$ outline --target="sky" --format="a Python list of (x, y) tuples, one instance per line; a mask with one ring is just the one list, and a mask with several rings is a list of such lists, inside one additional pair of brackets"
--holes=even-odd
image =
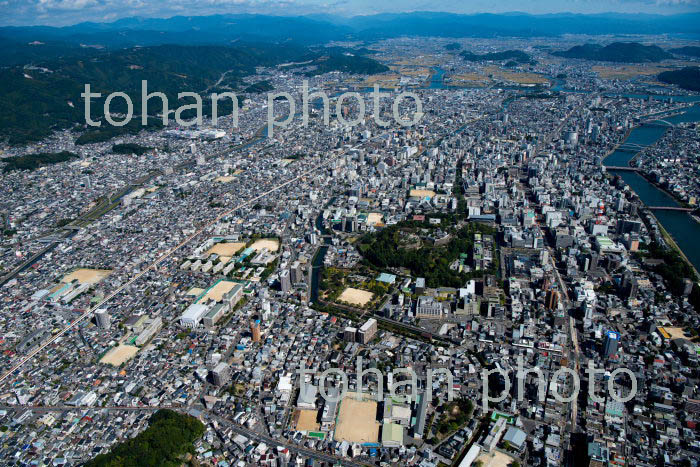
[(64, 26), (86, 21), (109, 22), (125, 17), (135, 16), (164, 18), (178, 15), (193, 16), (233, 13), (254, 13), (278, 15), (301, 15), (322, 13), (349, 16), (391, 12), (438, 11), (467, 14), (488, 12), (499, 13), (516, 11), (537, 14), (556, 13), (560, 12), (589, 13), (613, 12), (671, 14), (700, 11), (700, 0), (470, 0), (396, 0), (388, 1), (366, 0), (59, 0), (0, 0), (0, 25), (37, 25)]

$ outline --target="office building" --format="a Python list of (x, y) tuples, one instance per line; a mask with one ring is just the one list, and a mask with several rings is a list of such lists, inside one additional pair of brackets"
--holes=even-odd
[(96, 322), (99, 327), (103, 329), (107, 329), (110, 327), (111, 319), (109, 313), (105, 310), (97, 310), (95, 314)]
[(369, 343), (377, 332), (377, 320), (374, 318), (370, 318), (361, 326), (357, 333), (357, 341), (360, 343), (365, 344)]
[(260, 321), (259, 319), (250, 322), (250, 328), (252, 336), (252, 341), (255, 342), (260, 342), (261, 340), (261, 334)]
[(291, 290), (291, 286), (290, 271), (287, 269), (285, 269), (280, 272), (279, 281), (280, 279), (280, 287), (282, 292), (286, 293), (290, 291)]
[(222, 386), (227, 383), (230, 377), (230, 369), (229, 365), (224, 362), (220, 362), (211, 372), (212, 380), (213, 384), (218, 386)]
[(614, 331), (608, 331), (606, 334), (603, 346), (603, 357), (607, 358), (613, 355), (617, 354), (620, 338), (620, 334)]
[(428, 296), (419, 297), (416, 307), (416, 318), (441, 318), (443, 313), (443, 309), (442, 304), (437, 301), (433, 298)]
[(344, 330), (343, 337), (345, 341), (350, 342), (355, 342), (356, 339), (357, 329), (353, 327), (346, 327)]
[(546, 308), (549, 310), (553, 310), (557, 308), (559, 301), (559, 292), (554, 290), (548, 290), (546, 296)]

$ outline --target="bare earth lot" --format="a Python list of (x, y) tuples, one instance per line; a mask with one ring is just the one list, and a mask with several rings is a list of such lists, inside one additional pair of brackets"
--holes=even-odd
[(207, 252), (207, 256), (212, 254), (216, 254), (220, 256), (225, 256), (230, 257), (235, 255), (239, 251), (245, 247), (244, 243), (237, 242), (235, 243), (219, 243), (210, 248)]
[(429, 197), (431, 198), (435, 196), (435, 192), (431, 190), (416, 189), (412, 189), (409, 193), (409, 196), (414, 197), (418, 197), (422, 198)]
[(233, 289), (237, 282), (222, 280), (217, 283), (211, 288), (208, 290), (207, 294), (203, 297), (201, 301), (205, 301), (209, 299), (219, 302), (222, 300), (223, 295)]
[(504, 453), (497, 451), (487, 454), (483, 454), (478, 457), (477, 462), (480, 461), (482, 462), (482, 467), (506, 467), (512, 463), (515, 459), (511, 457)]
[(318, 411), (316, 410), (311, 410), (303, 409), (295, 412), (294, 416), (296, 421), (296, 430), (301, 431), (318, 431), (319, 427), (319, 423), (316, 422)]
[(334, 436), (335, 440), (361, 443), (368, 442), (375, 443), (378, 441), (380, 424), (376, 421), (377, 401), (356, 401), (353, 393), (348, 393), (341, 403)]
[(110, 350), (104, 355), (100, 361), (102, 363), (109, 364), (113, 366), (117, 367), (134, 357), (139, 350), (139, 348), (134, 346), (121, 344), (119, 346), (115, 347)]
[(276, 252), (279, 248), (279, 244), (277, 240), (273, 239), (261, 239), (254, 242), (251, 246), (255, 251), (259, 251), (265, 248), (272, 252)]
[(94, 284), (98, 283), (110, 274), (111, 270), (90, 269), (84, 268), (80, 268), (65, 276), (61, 281), (65, 283), (69, 283), (77, 279), (80, 284)]
[(338, 300), (353, 305), (357, 305), (362, 306), (371, 301), (373, 294), (372, 292), (362, 290), (349, 287), (344, 290), (343, 293), (339, 296)]

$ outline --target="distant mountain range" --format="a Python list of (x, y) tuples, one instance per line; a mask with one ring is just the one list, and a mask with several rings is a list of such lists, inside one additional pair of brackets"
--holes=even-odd
[[(110, 23), (84, 23), (58, 28), (46, 26), (0, 28), (0, 37), (7, 41), (25, 45), (34, 41), (44, 42), (48, 45), (62, 43), (78, 47), (88, 45), (114, 48), (139, 45), (144, 46), (167, 44), (210, 45), (230, 44), (237, 41), (259, 41), (292, 42), (303, 44), (319, 44), (334, 40), (372, 40), (404, 36), (464, 37), (486, 37), (513, 36), (517, 37), (554, 36), (565, 34), (657, 34), (661, 33), (699, 35), (700, 13), (669, 15), (598, 14), (594, 15), (566, 14), (531, 15), (522, 13), (465, 15), (433, 12), (416, 12), (397, 14), (384, 14), (347, 18), (328, 15), (297, 17), (250, 15), (179, 16), (165, 19), (151, 18), (126, 18)], [(7, 63), (17, 51), (0, 50), (0, 63)], [(22, 53), (42, 55), (36, 48)]]
[(568, 58), (582, 59), (598, 61), (638, 63), (655, 62), (674, 57), (659, 47), (654, 45), (647, 46), (634, 42), (615, 42), (605, 46), (597, 44), (586, 44), (573, 47), (565, 51), (552, 52), (552, 55)]
[[(186, 90), (208, 93), (220, 90), (263, 92), (269, 88), (270, 82), (246, 83), (243, 78), (252, 74), (256, 66), (271, 66), (294, 62), (290, 69), (308, 76), (331, 71), (370, 74), (386, 71), (387, 67), (372, 58), (374, 52), (361, 45), (355, 48), (325, 47), (331, 40), (350, 40), (365, 44), (378, 39), (405, 36), (470, 37), (510, 37), (555, 36), (567, 33), (613, 34), (664, 33), (697, 37), (700, 13), (665, 16), (612, 14), (586, 15), (567, 14), (531, 15), (521, 13), (462, 15), (443, 13), (417, 12), (401, 14), (386, 14), (348, 18), (329, 16), (290, 17), (257, 15), (180, 16), (166, 19), (126, 18), (110, 23), (84, 23), (60, 28), (45, 26), (0, 28), (0, 107), (13, 110), (0, 115), (0, 137), (18, 145), (43, 138), (56, 129), (77, 127), (84, 123), (81, 93), (84, 83), (90, 83), (95, 92), (123, 91), (132, 96), (135, 114), (140, 112), (140, 81), (146, 78), (151, 87), (165, 93), (176, 108), (177, 93)], [(649, 62), (673, 57), (659, 47), (623, 42), (616, 42), (605, 46), (589, 44), (554, 53), (561, 56), (606, 61)], [(463, 51), (461, 57), (469, 61), (509, 60), (507, 67), (529, 62), (532, 58), (522, 50), (481, 54)], [(118, 134), (118, 130), (104, 131), (83, 136), (83, 141), (95, 141)], [(697, 55), (697, 46), (672, 50), (674, 54)], [(102, 101), (94, 101), (93, 110), (100, 113)], [(113, 111), (119, 111), (120, 98), (113, 102)], [(449, 49), (457, 52), (459, 44), (454, 42)], [(119, 131), (139, 131), (128, 126)], [(149, 107), (149, 115), (159, 111)]]

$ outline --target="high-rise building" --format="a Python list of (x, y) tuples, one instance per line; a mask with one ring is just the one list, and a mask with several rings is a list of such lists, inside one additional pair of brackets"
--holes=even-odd
[(99, 327), (103, 329), (108, 329), (110, 326), (111, 320), (110, 316), (106, 310), (98, 310), (95, 312), (96, 322)]
[(636, 279), (631, 271), (627, 271), (623, 276), (621, 286), (621, 292), (625, 298), (630, 299), (635, 299), (638, 289), (638, 284)]
[(694, 285), (694, 283), (691, 279), (686, 278), (684, 281), (683, 295), (688, 297), (691, 293)]
[(304, 281), (303, 270), (299, 261), (297, 260), (291, 265), (290, 269), (291, 283), (296, 284)]
[(218, 386), (222, 386), (227, 383), (230, 377), (230, 369), (229, 365), (224, 362), (221, 362), (211, 371), (212, 383)]
[(374, 318), (370, 318), (363, 324), (357, 332), (357, 341), (360, 343), (365, 344), (369, 343), (377, 332), (377, 320)]
[(353, 327), (346, 327), (344, 330), (343, 337), (345, 341), (350, 342), (355, 342), (357, 333), (357, 329)]
[(555, 290), (549, 290), (547, 291), (546, 298), (546, 308), (549, 310), (553, 310), (557, 308), (559, 301), (559, 292)]
[(620, 333), (613, 331), (608, 331), (606, 334), (603, 347), (603, 357), (607, 358), (613, 355), (617, 354), (620, 338)]
[(290, 271), (287, 269), (285, 269), (280, 272), (280, 276), (279, 276), (281, 291), (286, 293), (290, 291), (291, 287)]
[(261, 340), (261, 336), (260, 321), (259, 319), (250, 322), (250, 328), (252, 336), (252, 341), (255, 342), (260, 342)]

